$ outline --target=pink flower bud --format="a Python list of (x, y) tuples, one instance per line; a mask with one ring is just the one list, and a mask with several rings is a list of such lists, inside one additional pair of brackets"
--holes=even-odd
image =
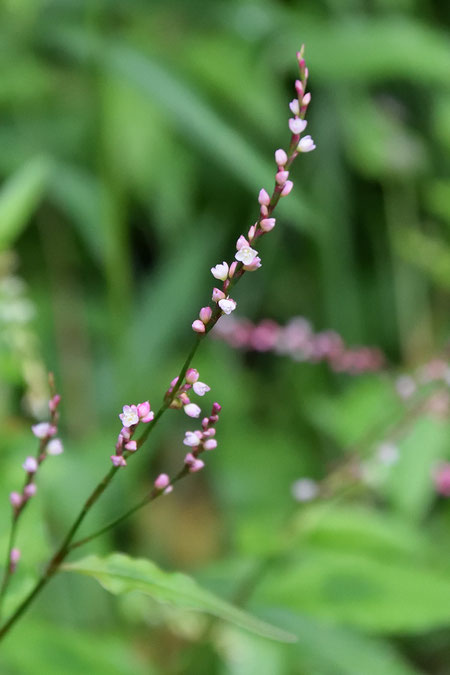
[(131, 452), (133, 452), (137, 451), (137, 442), (134, 440), (129, 440), (125, 445), (125, 449)]
[(194, 418), (198, 418), (201, 414), (201, 410), (199, 406), (193, 403), (188, 403), (190, 404), (185, 405), (183, 409), (186, 414), (190, 417)]
[(149, 414), (151, 406), (150, 405), (149, 401), (144, 402), (137, 405), (137, 413), (140, 419), (141, 419)]
[(258, 200), (258, 201), (260, 205), (269, 206), (270, 202), (270, 197), (269, 195), (265, 189), (261, 189), (259, 193)]
[(249, 272), (254, 271), (260, 268), (261, 266), (261, 261), (260, 257), (256, 256), (252, 261), (250, 264), (245, 264), (243, 267), (244, 270)]
[(289, 127), (291, 131), (294, 135), (298, 135), (303, 132), (307, 125), (307, 124), (306, 120), (303, 120), (299, 118), (290, 118), (289, 121)]
[(311, 100), (311, 93), (309, 92), (303, 97), (302, 102), (302, 106), (308, 106)]
[(288, 157), (286, 153), (283, 149), (277, 149), (275, 153), (275, 161), (277, 165), (277, 166), (282, 167), (287, 163), (288, 159)]
[(217, 442), (216, 440), (211, 438), (211, 439), (206, 440), (203, 444), (203, 446), (204, 450), (209, 451), (215, 449), (217, 446)]
[(202, 419), (202, 425), (203, 429), (206, 429), (208, 427), (209, 423), (209, 419), (210, 418), (206, 417)]
[(199, 315), (200, 320), (205, 324), (207, 324), (210, 320), (212, 315), (212, 311), (211, 307), (207, 306), (201, 308)]
[(127, 463), (125, 459), (122, 455), (111, 455), (111, 460), (114, 466), (117, 467), (124, 467), (128, 464)]
[(281, 192), (281, 196), (283, 197), (289, 195), (293, 187), (293, 182), (289, 180), (287, 180)]
[(237, 264), (238, 264), (237, 261), (232, 261), (234, 262), (230, 265), (229, 276), (231, 278), (233, 278), (234, 275), (236, 270)]
[(193, 384), (193, 389), (195, 393), (199, 396), (204, 396), (204, 394), (210, 391), (210, 387), (206, 384), (202, 382), (197, 382)]
[(215, 424), (219, 420), (219, 416), (216, 414), (212, 414), (209, 418), (209, 424)]
[(255, 235), (256, 231), (256, 225), (252, 225), (249, 229), (248, 234), (248, 238), (250, 242), (252, 241)]
[(260, 214), (263, 219), (269, 215), (269, 211), (267, 206), (263, 205), (260, 209)]
[(165, 490), (169, 484), (170, 483), (170, 479), (168, 475), (163, 473), (164, 474), (161, 474), (155, 479), (154, 484), (155, 488), (159, 490)]
[(25, 498), (28, 499), (35, 495), (37, 491), (37, 487), (34, 483), (30, 483), (24, 487), (23, 493)]
[(275, 177), (276, 181), (279, 185), (284, 185), (289, 176), (289, 172), (287, 171), (281, 171), (277, 173)]
[(213, 414), (215, 414), (221, 411), (222, 410), (222, 406), (219, 403), (215, 402), (214, 401), (212, 408)]
[(55, 412), (60, 402), (61, 398), (60, 394), (55, 394), (49, 401), (49, 408), (50, 412)]
[(53, 436), (57, 431), (56, 427), (47, 422), (41, 422), (31, 427), (34, 435), (39, 439), (44, 439)]
[(122, 440), (129, 440), (131, 437), (131, 433), (130, 429), (126, 427), (122, 427), (119, 437), (122, 437)]
[(63, 445), (60, 439), (56, 438), (51, 440), (50, 440), (46, 448), (47, 454), (54, 456), (56, 456), (62, 454), (63, 450)]
[(199, 377), (199, 371), (193, 368), (189, 368), (186, 372), (185, 378), (186, 380), (189, 384), (193, 384), (198, 381)]
[(150, 411), (146, 416), (141, 419), (141, 422), (146, 423), (153, 421), (155, 415), (153, 411)]
[(182, 404), (185, 405), (189, 404), (190, 402), (190, 400), (188, 396), (185, 392), (182, 392), (178, 397)]
[(227, 278), (228, 274), (228, 265), (224, 260), (222, 264), (218, 264), (214, 267), (210, 269), (212, 274), (216, 279), (224, 281)]
[(249, 243), (247, 239), (242, 235), (237, 239), (236, 246), (237, 251), (238, 251), (244, 247), (249, 247)]
[[(203, 436), (205, 438), (209, 438), (213, 437), (216, 433), (216, 430), (213, 428), (209, 428), (205, 430), (204, 429)], [(209, 420), (206, 421), (209, 422)]]
[(203, 322), (201, 320), (197, 319), (192, 324), (192, 328), (195, 332), (200, 333), (205, 333), (205, 326)]
[(197, 433), (189, 431), (185, 432), (185, 437), (183, 441), (183, 444), (190, 447), (196, 447), (200, 444), (201, 440), (201, 436), (199, 437)]
[(304, 91), (302, 83), (298, 78), (295, 82), (295, 88), (297, 92), (298, 96), (299, 100), (300, 99), (303, 97), (304, 93)]
[(260, 226), (263, 231), (267, 232), (271, 231), (274, 227), (276, 223), (276, 219), (274, 218), (268, 218), (260, 221)]
[(297, 116), (298, 116), (300, 112), (300, 108), (298, 99), (293, 99), (289, 104), (290, 109), (293, 114)]
[(310, 152), (316, 148), (315, 144), (311, 136), (307, 135), (300, 140), (297, 146), (297, 151), (300, 152), (307, 153), (305, 152)]
[(189, 467), (189, 471), (192, 473), (200, 471), (204, 466), (204, 462), (203, 461), (196, 458), (190, 453), (188, 453), (185, 458), (185, 464)]
[(212, 299), (214, 302), (218, 302), (223, 299), (225, 299), (225, 293), (219, 289), (214, 287), (212, 295)]
[(38, 464), (37, 460), (33, 457), (29, 457), (28, 456), (22, 466), (25, 471), (30, 474), (34, 474), (37, 470), (38, 468)]
[(21, 552), (19, 548), (14, 548), (11, 550), (10, 557), (10, 563), (15, 567), (19, 561), (21, 556)]
[(9, 496), (9, 498), (11, 505), (15, 508), (17, 508), (21, 506), (22, 502), (22, 496), (17, 492), (11, 492)]

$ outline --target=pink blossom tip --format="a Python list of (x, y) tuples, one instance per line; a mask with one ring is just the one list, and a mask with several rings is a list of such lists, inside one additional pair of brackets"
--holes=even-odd
[(155, 488), (159, 490), (164, 490), (168, 487), (170, 483), (170, 479), (168, 475), (163, 473), (162, 473), (155, 479), (154, 484)]
[(199, 377), (199, 373), (197, 369), (191, 368), (190, 368), (186, 371), (185, 378), (187, 383), (192, 384), (193, 384), (198, 381)]
[(280, 185), (284, 185), (287, 180), (289, 176), (289, 172), (287, 171), (278, 171), (275, 177), (276, 182)]
[(297, 151), (305, 153), (313, 151), (316, 147), (315, 143), (310, 135), (307, 135), (300, 140), (297, 146)]
[(38, 468), (38, 464), (37, 460), (33, 457), (29, 456), (30, 457), (27, 457), (22, 466), (25, 471), (30, 474), (34, 474), (37, 470)]
[(228, 315), (232, 313), (236, 308), (237, 304), (232, 298), (226, 298), (219, 301), (219, 306), (224, 313)]
[(214, 288), (213, 291), (212, 296), (212, 300), (217, 303), (218, 302), (226, 297), (224, 292), (217, 288)]
[(128, 464), (127, 463), (125, 459), (122, 455), (111, 455), (111, 460), (114, 466), (117, 467), (124, 467)]
[(193, 384), (193, 389), (195, 393), (199, 396), (204, 396), (205, 394), (206, 393), (210, 391), (210, 387), (206, 384), (202, 382), (197, 382)]
[(278, 167), (284, 167), (288, 160), (288, 157), (286, 152), (282, 149), (278, 149), (275, 153), (275, 161)]
[(265, 232), (269, 232), (270, 231), (274, 228), (276, 223), (276, 219), (274, 218), (266, 218), (268, 219), (263, 219), (260, 221), (260, 225), (261, 229)]
[(124, 427), (129, 427), (133, 426), (139, 422), (139, 418), (136, 405), (124, 405), (123, 408), (123, 412), (118, 416), (121, 420)]
[(307, 124), (306, 120), (305, 120), (298, 118), (290, 118), (289, 121), (289, 127), (292, 133), (292, 134), (297, 135), (301, 134), (304, 130), (306, 128)]
[(205, 333), (205, 325), (199, 318), (192, 323), (192, 328), (195, 332), (200, 333)]
[(125, 449), (131, 452), (133, 452), (137, 451), (137, 442), (134, 440), (129, 440), (125, 445)]
[(151, 407), (149, 401), (144, 402), (137, 405), (137, 413), (139, 418), (141, 419), (147, 416), (150, 412)]
[(11, 492), (9, 496), (9, 498), (11, 505), (15, 508), (17, 508), (21, 506), (22, 502), (22, 496), (17, 492)]
[(33, 433), (36, 438), (41, 439), (49, 438), (55, 434), (57, 430), (55, 426), (47, 422), (41, 422), (31, 427)]
[(293, 187), (293, 182), (289, 180), (287, 180), (281, 192), (281, 196), (283, 197), (289, 195)]
[(194, 418), (198, 418), (201, 414), (201, 410), (199, 406), (194, 403), (190, 403), (186, 405), (185, 405), (183, 409), (186, 414), (190, 417)]
[(211, 268), (211, 272), (214, 277), (215, 278), (219, 280), (225, 281), (228, 275), (229, 268), (227, 262), (224, 261), (220, 264), (218, 264)]
[(211, 439), (206, 440), (203, 444), (203, 446), (204, 450), (209, 451), (215, 449), (217, 446), (217, 442), (216, 440), (211, 438)]
[(63, 450), (63, 445), (60, 439), (56, 438), (51, 440), (50, 440), (46, 448), (47, 454), (51, 455), (52, 456), (56, 456), (62, 454)]
[(200, 320), (205, 324), (207, 324), (210, 320), (212, 316), (212, 311), (211, 307), (207, 306), (201, 308), (199, 315)]
[(258, 201), (260, 205), (269, 206), (270, 202), (270, 197), (269, 195), (265, 189), (261, 189), (259, 193), (258, 200)]

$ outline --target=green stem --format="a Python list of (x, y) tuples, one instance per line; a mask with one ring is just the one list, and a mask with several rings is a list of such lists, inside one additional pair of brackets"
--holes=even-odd
[(5, 568), (2, 582), (0, 592), (0, 619), (2, 614), (4, 596), (12, 574), (11, 563), (11, 552), (14, 547), (17, 531), (17, 527), (18, 519), (17, 514), (13, 514), (12, 524), (11, 525), (9, 538), (7, 552), (5, 562)]

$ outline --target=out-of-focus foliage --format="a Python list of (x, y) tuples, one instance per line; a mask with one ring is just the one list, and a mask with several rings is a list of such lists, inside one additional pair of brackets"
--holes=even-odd
[[(177, 570), (195, 577), (200, 587), (297, 637), (294, 645), (261, 638), (227, 623), (156, 602), (136, 592), (114, 597), (78, 573), (58, 575), (0, 648), (0, 669), (6, 673), (128, 673), (234, 675), (440, 675), (449, 672), (450, 585), (449, 502), (436, 495), (432, 476), (438, 463), (450, 459), (448, 383), (416, 378), (423, 384), (406, 402), (395, 393), (395, 374), (412, 371), (444, 350), (449, 334), (450, 242), (450, 73), (449, 8), (438, 0), (216, 0), (208, 1), (4, 0), (0, 9), (0, 446), (1, 546), (6, 547), (9, 522), (8, 493), (22, 484), (21, 462), (34, 450), (29, 424), (46, 413), (45, 370), (53, 370), (62, 398), (64, 453), (43, 466), (38, 495), (24, 516), (18, 543), (23, 556), (10, 588), (8, 611), (17, 604), (109, 463), (122, 404), (149, 399), (156, 409), (192, 342), (191, 323), (211, 292), (210, 266), (229, 257), (236, 239), (256, 219), (258, 189), (270, 188), (274, 172), (273, 151), (289, 142), (287, 122), (298, 47), (305, 42), (312, 98), (307, 124), (318, 150), (299, 159), (291, 174), (296, 188), (279, 206), (277, 227), (261, 244), (263, 267), (236, 288), (237, 313), (257, 321), (268, 316), (282, 323), (301, 313), (319, 329), (337, 330), (348, 344), (376, 344), (388, 355), (386, 372), (355, 377), (330, 373), (325, 366), (293, 362), (281, 356), (241, 353), (218, 341), (205, 342), (194, 364), (213, 391), (207, 398), (223, 404), (216, 451), (207, 454), (207, 468), (85, 550), (103, 556), (115, 549), (137, 558), (147, 557), (169, 573)], [(98, 528), (145, 495), (158, 471), (176, 472), (182, 461), (186, 417), (171, 410), (90, 515), (82, 533)], [(293, 502), (290, 485), (304, 475), (321, 481), (323, 498), (305, 506)], [(398, 462), (381, 463), (376, 450), (385, 441), (396, 443)]]

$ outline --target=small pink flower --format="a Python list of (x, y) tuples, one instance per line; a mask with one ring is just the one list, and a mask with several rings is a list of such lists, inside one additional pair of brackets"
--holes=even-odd
[(21, 506), (22, 502), (22, 496), (17, 492), (11, 492), (9, 496), (9, 498), (11, 505), (15, 508), (17, 508)]
[(210, 320), (212, 316), (212, 311), (211, 307), (207, 306), (208, 307), (202, 307), (200, 311), (199, 316), (200, 320), (205, 324), (207, 324)]
[(127, 463), (125, 459), (122, 455), (111, 455), (111, 460), (114, 466), (117, 467), (124, 467), (128, 464)]
[(298, 116), (300, 112), (300, 108), (298, 99), (293, 99), (289, 104), (290, 109), (293, 114), (297, 116)]
[(224, 292), (217, 288), (214, 288), (213, 291), (212, 295), (212, 299), (214, 302), (218, 302), (226, 297)]
[(307, 124), (306, 120), (303, 120), (299, 118), (290, 118), (289, 121), (289, 127), (291, 131), (294, 135), (298, 135), (303, 132), (307, 125)]
[(198, 418), (201, 414), (201, 410), (199, 406), (194, 403), (190, 403), (186, 405), (185, 405), (183, 409), (186, 414), (190, 417), (194, 418)]
[(47, 454), (54, 456), (62, 454), (63, 450), (63, 445), (60, 439), (56, 438), (51, 440), (50, 440), (46, 448)]
[(170, 479), (168, 475), (163, 473), (164, 474), (161, 474), (155, 479), (154, 484), (155, 488), (159, 490), (165, 490), (168, 486), (170, 482)]
[(274, 218), (268, 218), (266, 219), (262, 219), (260, 222), (260, 226), (263, 231), (267, 232), (271, 231), (274, 227), (276, 223), (276, 219)]
[(189, 467), (189, 471), (192, 473), (200, 471), (204, 466), (204, 462), (203, 461), (196, 458), (191, 454), (193, 453), (188, 453), (185, 458), (185, 464)]
[(55, 394), (49, 401), (49, 408), (50, 412), (55, 412), (61, 400), (61, 396), (59, 394)]
[(223, 261), (222, 264), (218, 264), (212, 268), (211, 267), (211, 272), (214, 277), (219, 280), (225, 281), (228, 275), (229, 268), (227, 262)]
[(316, 148), (315, 144), (311, 136), (307, 135), (300, 140), (297, 146), (297, 151), (300, 152), (307, 153), (305, 152), (310, 152)]
[(205, 325), (199, 318), (192, 323), (192, 328), (195, 332), (200, 333), (205, 333)]
[(222, 406), (217, 402), (214, 402), (212, 407), (213, 413), (217, 413), (221, 411), (222, 410)]
[(250, 241), (252, 241), (255, 235), (256, 231), (256, 223), (249, 228), (248, 235), (249, 242)]
[(185, 437), (183, 441), (183, 444), (190, 447), (196, 447), (200, 444), (201, 440), (201, 436), (200, 436), (195, 432), (188, 431), (185, 433)]
[(237, 264), (238, 264), (237, 261), (233, 261), (233, 263), (231, 263), (230, 268), (229, 275), (230, 279), (233, 278), (234, 275), (236, 270)]
[(144, 402), (137, 405), (137, 413), (139, 418), (141, 419), (149, 414), (151, 407), (149, 401)]
[(10, 563), (14, 566), (16, 566), (20, 559), (21, 555), (21, 551), (17, 548), (13, 548), (11, 551), (10, 556)]
[(193, 384), (198, 381), (199, 377), (199, 371), (193, 368), (189, 368), (186, 372), (185, 376), (186, 382), (190, 383), (188, 384)]
[(155, 415), (153, 411), (150, 411), (146, 416), (141, 419), (142, 422), (144, 423), (148, 423), (152, 421), (153, 421)]
[(236, 308), (237, 304), (232, 298), (226, 298), (219, 301), (219, 306), (224, 313), (228, 315), (232, 313)]
[(260, 268), (261, 266), (261, 261), (260, 257), (256, 256), (250, 264), (242, 266), (244, 270), (250, 272)]
[(128, 440), (132, 437), (131, 436), (132, 433), (130, 429), (126, 427), (122, 427), (121, 432), (120, 430), (119, 438), (121, 437), (123, 442), (123, 440)]
[(125, 445), (125, 449), (131, 452), (133, 452), (137, 451), (137, 442), (134, 440), (129, 440)]
[(30, 474), (34, 474), (37, 470), (38, 468), (38, 464), (37, 460), (33, 457), (29, 456), (30, 457), (27, 457), (22, 466), (25, 471)]
[(278, 171), (275, 177), (276, 181), (279, 185), (284, 185), (287, 180), (289, 176), (289, 171)]
[(289, 195), (293, 187), (293, 182), (289, 180), (287, 180), (281, 192), (281, 196), (283, 197)]
[[(217, 431), (213, 428), (206, 428), (208, 429), (204, 430), (203, 435), (204, 438), (210, 438), (214, 436), (216, 432)], [(207, 418), (207, 423), (208, 425), (209, 421)]]
[(44, 439), (50, 437), (55, 434), (57, 430), (56, 427), (47, 422), (41, 422), (31, 427), (34, 435), (39, 439)]
[(283, 149), (278, 149), (275, 153), (275, 161), (278, 167), (284, 167), (288, 160), (288, 157), (286, 153)]
[[(303, 97), (304, 93), (304, 89), (301, 80), (297, 79), (295, 82), (295, 86), (298, 96), (299, 100), (300, 99)], [(304, 60), (302, 60), (303, 66), (304, 64)], [(300, 60), (299, 63), (300, 65)]]
[(268, 206), (262, 205), (260, 209), (260, 214), (263, 219), (269, 215), (269, 211), (267, 207)]
[(123, 426), (127, 427), (131, 427), (139, 422), (139, 418), (136, 405), (125, 405), (123, 407), (123, 411), (119, 416), (122, 422)]
[(235, 255), (236, 260), (243, 263), (245, 265), (250, 265), (255, 258), (257, 256), (258, 252), (247, 245), (248, 246), (243, 246), (239, 249)]
[(302, 102), (302, 106), (308, 106), (311, 100), (311, 93), (309, 92), (303, 96)]
[(269, 206), (270, 204), (270, 197), (266, 190), (265, 189), (261, 189), (259, 193), (258, 200), (258, 201), (260, 205)]
[(210, 387), (206, 384), (198, 381), (193, 384), (193, 389), (195, 393), (199, 396), (204, 396), (204, 394), (210, 391)]
[(217, 442), (216, 440), (211, 438), (211, 439), (206, 440), (203, 444), (203, 446), (204, 450), (209, 451), (215, 449), (217, 446)]
[(25, 498), (28, 499), (35, 495), (37, 491), (37, 487), (34, 483), (30, 483), (24, 487), (23, 493)]

